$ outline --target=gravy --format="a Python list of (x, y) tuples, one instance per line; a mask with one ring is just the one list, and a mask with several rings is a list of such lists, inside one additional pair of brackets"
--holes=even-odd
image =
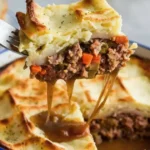
[(47, 112), (43, 112), (38, 114), (34, 116), (33, 116), (30, 118), (33, 123), (39, 128), (43, 131), (44, 131), (46, 137), (51, 140), (55, 142), (61, 142), (70, 141), (74, 139), (80, 138), (86, 136), (89, 132), (88, 127), (87, 129), (87, 124), (83, 122), (65, 122), (60, 120), (62, 119), (57, 116), (52, 116), (52, 114), (50, 118), (45, 124), (45, 122), (47, 118)]
[(75, 83), (75, 79), (71, 79), (66, 82), (67, 86), (67, 90), (69, 102), (70, 105), (71, 103), (71, 99), (73, 91), (74, 83)]
[(55, 81), (51, 82), (47, 82), (47, 98), (48, 112), (47, 119), (44, 121), (48, 122), (50, 117), (51, 110), (52, 104), (53, 94), (54, 84), (57, 82)]
[(108, 142), (104, 142), (98, 146), (98, 149), (101, 150), (150, 150), (150, 139), (146, 139), (142, 140), (135, 140), (131, 141), (127, 140), (116, 140)]
[(94, 110), (91, 115), (87, 123), (88, 124), (92, 123), (91, 122), (98, 113), (100, 109), (104, 106), (106, 102), (110, 92), (112, 88), (114, 83), (115, 83), (115, 80), (119, 72), (118, 68), (117, 70), (115, 70), (109, 74), (107, 76), (107, 74), (105, 75), (106, 81), (104, 81), (104, 86), (102, 90), (95, 106)]
[[(55, 81), (51, 82), (47, 82), (47, 101), (48, 109), (48, 113), (46, 121), (47, 123), (49, 121), (51, 110), (52, 104), (53, 94), (54, 84), (57, 82)], [(75, 79), (71, 79), (66, 82), (67, 86), (67, 90), (69, 102), (70, 105), (71, 103), (71, 99), (74, 85), (75, 81)]]

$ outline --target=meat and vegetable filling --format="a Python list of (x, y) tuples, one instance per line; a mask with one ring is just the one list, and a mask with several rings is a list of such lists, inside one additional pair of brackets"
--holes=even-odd
[(103, 39), (97, 38), (90, 41), (86, 43), (77, 43), (74, 45), (68, 48), (57, 54), (48, 57), (47, 60), (46, 64), (40, 66), (34, 65), (33, 64), (30, 68), (31, 72), (31, 75), (35, 76), (38, 79), (42, 81), (52, 81), (58, 79), (68, 80), (74, 78), (91, 78), (95, 77), (96, 74), (103, 74), (111, 72), (115, 69), (124, 66), (127, 60), (129, 60), (129, 56), (132, 54), (132, 50), (128, 50), (128, 41), (127, 37), (123, 36), (118, 37), (120, 38), (117, 37), (112, 40), (108, 39)]
[(97, 119), (92, 121), (91, 124), (90, 129), (92, 134), (94, 138), (96, 143), (99, 144), (103, 141), (101, 140), (109, 140), (121, 138), (134, 139), (142, 138), (146, 137), (150, 137), (150, 118), (147, 118), (140, 115), (134, 114), (117, 114), (119, 115), (115, 115), (102, 119)]

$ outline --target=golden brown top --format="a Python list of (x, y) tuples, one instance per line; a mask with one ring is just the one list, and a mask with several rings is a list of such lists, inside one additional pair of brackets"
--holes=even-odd
[[(81, 137), (71, 141), (63, 142), (60, 144), (51, 141), (47, 138), (42, 129), (36, 127), (34, 122), (30, 118), (47, 110), (46, 91), (46, 87), (45, 83), (40, 82), (34, 79), (29, 79), (29, 69), (23, 70), (24, 60), (18, 60), (11, 65), (2, 72), (0, 74), (0, 130), (2, 134), (0, 134), (0, 144), (8, 148), (22, 150), (21, 147), (25, 149), (29, 147), (33, 148), (33, 149), (41, 147), (45, 149), (54, 149), (52, 148), (69, 150), (72, 148), (80, 150), (80, 148), (87, 150), (96, 149), (94, 143), (90, 134), (88, 132), (87, 136)], [(128, 62), (126, 67), (121, 71), (117, 79), (106, 104), (97, 116), (97, 118), (103, 118), (110, 115), (123, 112), (124, 113), (132, 112), (141, 114), (141, 115), (146, 117), (150, 117), (149, 108), (150, 110), (150, 61), (146, 61), (142, 59), (136, 58), (132, 58), (130, 62)], [(84, 118), (88, 118), (94, 107), (96, 103), (97, 98), (102, 87), (103, 76), (97, 76), (96, 78), (92, 79), (77, 80), (74, 87), (72, 101), (75, 102), (71, 106), (68, 106), (68, 99), (66, 89), (66, 84), (61, 80), (58, 81), (56, 85), (54, 90), (53, 101), (53, 105), (52, 109), (55, 114), (63, 119), (63, 121), (76, 123), (78, 124), (83, 123)]]
[[(32, 0), (27, 0), (27, 10), (26, 14), (19, 12), (16, 15), (21, 28), (20, 35), (21, 42), (20, 47), (20, 51), (27, 50), (29, 54), (29, 58), (28, 59), (29, 65), (34, 64), (43, 64), (48, 56), (52, 55), (62, 50), (68, 46), (75, 44), (77, 42), (86, 42), (93, 38), (97, 37), (102, 38), (110, 38), (117, 35), (120, 35), (121, 33), (122, 20), (120, 15), (104, 0), (84, 0), (74, 3), (67, 5), (49, 5), (45, 7), (41, 7)], [(40, 46), (42, 49), (40, 53), (36, 51)]]

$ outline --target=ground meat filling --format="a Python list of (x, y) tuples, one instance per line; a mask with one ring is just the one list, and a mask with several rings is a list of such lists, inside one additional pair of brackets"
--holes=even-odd
[(93, 120), (90, 127), (91, 132), (94, 138), (96, 143), (99, 144), (104, 140), (109, 140), (121, 138), (132, 139), (143, 138), (150, 137), (150, 119), (148, 118), (143, 117), (139, 115), (131, 114), (118, 114), (120, 115), (115, 115), (110, 117), (104, 118), (106, 119)]
[[(47, 81), (51, 81), (57, 79), (61, 79), (68, 80), (72, 78), (90, 78), (91, 74), (94, 76), (97, 74), (102, 74), (107, 73), (112, 71), (116, 68), (119, 68), (125, 65), (125, 63), (129, 58), (129, 57), (132, 53), (132, 51), (128, 49), (128, 46), (124, 44), (118, 44), (114, 41), (106, 39), (93, 39), (87, 43), (77, 43), (74, 45), (59, 53), (52, 56), (49, 56), (46, 64), (41, 66), (42, 70), (44, 70), (44, 73), (43, 71), (39, 73), (33, 74), (40, 80)], [(90, 54), (93, 56), (99, 56), (99, 58), (98, 67), (95, 67), (95, 70), (91, 72), (89, 71), (91, 66), (83, 63), (83, 53)]]

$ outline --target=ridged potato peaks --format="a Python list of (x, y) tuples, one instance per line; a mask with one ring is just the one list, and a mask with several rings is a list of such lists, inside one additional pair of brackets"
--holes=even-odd
[[(48, 149), (75, 150), (96, 150), (95, 145), (90, 133), (88, 131), (86, 136), (67, 142), (63, 142), (59, 144), (47, 138), (43, 130), (37, 127), (35, 122), (30, 119), (37, 114), (42, 113), (47, 111), (46, 94), (46, 84), (34, 79), (29, 79), (29, 70), (23, 70), (24, 59), (16, 61), (9, 66), (2, 72), (0, 74), (0, 145), (8, 149), (17, 150), (40, 150), (42, 147), (44, 150)], [(131, 58), (131, 60), (124, 69), (122, 69), (116, 81), (106, 104), (100, 111), (96, 117), (99, 119), (104, 118), (113, 114), (122, 113), (136, 113), (149, 118), (150, 116), (150, 66), (150, 62), (142, 59), (136, 58)], [(103, 76), (97, 76), (96, 78), (92, 79), (77, 80), (74, 87), (72, 99), (73, 104), (68, 106), (68, 98), (66, 90), (66, 85), (64, 81), (60, 80), (57, 83), (54, 90), (52, 112), (55, 112), (58, 116), (62, 117), (64, 121), (68, 122), (72, 121), (78, 123), (84, 123), (84, 118), (88, 119), (95, 106), (97, 98), (102, 87), (103, 82)]]
[(27, 0), (27, 13), (18, 12), (16, 15), (21, 28), (20, 35), (20, 39), (21, 41), (19, 49), (21, 51), (27, 50), (29, 54), (28, 61), (28, 65), (35, 64), (40, 65), (44, 63), (47, 57), (56, 53), (64, 49), (68, 46), (72, 45), (78, 42), (86, 42), (93, 38), (99, 37), (100, 38), (110, 38), (117, 35), (120, 35), (121, 33), (122, 20), (120, 15), (104, 0), (84, 0), (74, 3), (67, 5), (49, 5), (45, 7), (41, 7), (32, 0)]

